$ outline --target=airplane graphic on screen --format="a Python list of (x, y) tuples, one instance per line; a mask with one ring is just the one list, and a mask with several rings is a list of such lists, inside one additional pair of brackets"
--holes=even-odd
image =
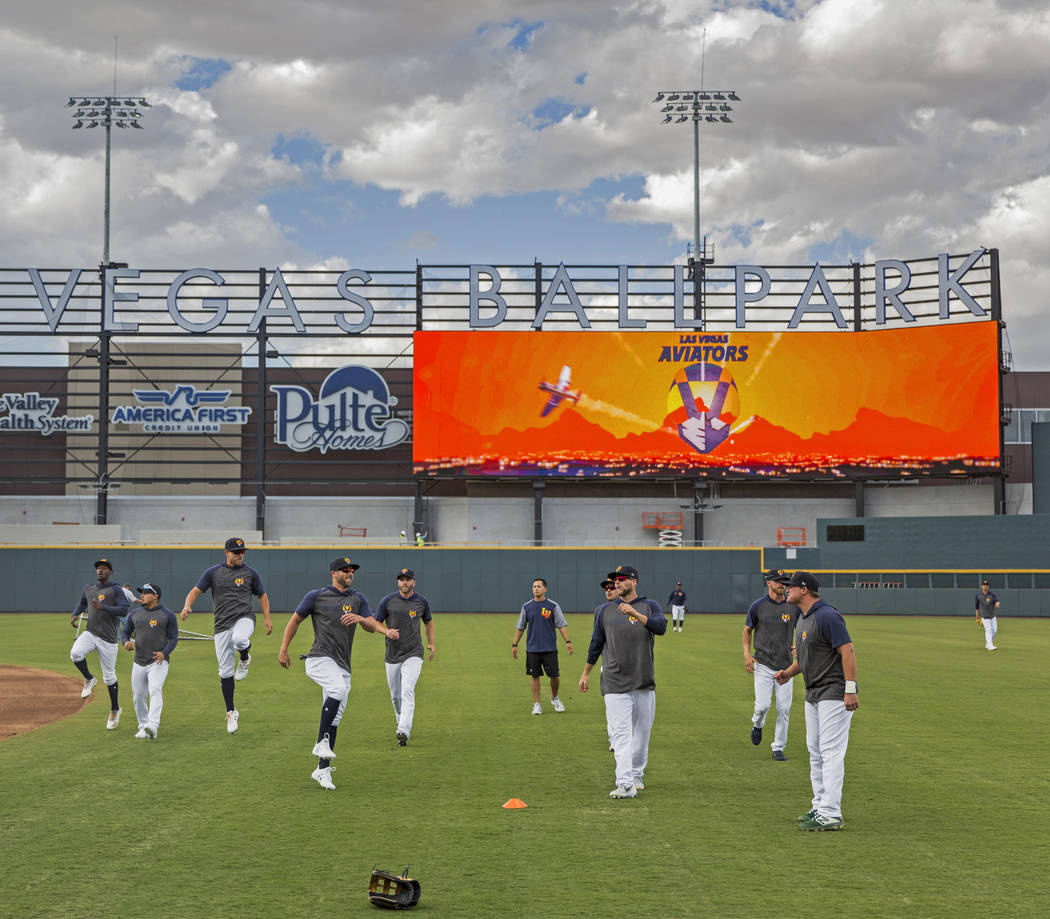
[(552, 394), (541, 412), (541, 417), (545, 417), (553, 411), (566, 398), (574, 403), (578, 403), (580, 392), (569, 388), (571, 371), (570, 365), (564, 365), (555, 385), (545, 381), (541, 381), (538, 388), (543, 391)]

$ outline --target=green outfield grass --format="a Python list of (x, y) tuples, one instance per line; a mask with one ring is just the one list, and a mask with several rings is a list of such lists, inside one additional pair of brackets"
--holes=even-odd
[[(379, 636), (357, 633), (351, 703), (338, 736), (334, 793), (309, 780), (321, 694), (295, 659), (290, 673), (275, 663), (283, 616), (268, 639), (257, 630), (252, 670), (236, 689), (241, 731), (227, 736), (212, 645), (184, 641), (173, 656), (159, 741), (137, 741), (130, 692), (131, 654), (122, 651), (118, 667), (124, 716), (118, 731), (106, 732), (107, 697), (101, 683), (91, 704), (70, 718), (0, 742), (1, 915), (16, 917), (338, 917), (374, 914), (365, 894), (371, 867), (401, 868), (408, 862), (423, 888), (417, 915), (437, 917), (905, 917), (1046, 915), (1050, 856), (1050, 720), (1046, 699), (1050, 620), (1000, 619), (999, 651), (987, 653), (974, 619), (852, 617), (845, 611), (858, 655), (861, 708), (854, 719), (846, 767), (843, 832), (814, 834), (797, 831), (795, 817), (810, 806), (801, 681), (797, 682), (786, 764), (773, 762), (768, 745), (750, 745), (751, 679), (744, 672), (739, 638), (744, 616), (689, 616), (686, 632), (657, 638), (657, 712), (645, 789), (636, 800), (612, 801), (613, 773), (600, 694), (577, 692), (591, 618), (568, 616), (580, 652), (561, 656), (567, 712), (533, 717), (523, 660), (512, 661), (513, 615), (436, 615), (437, 658), (422, 671), (414, 735), (407, 749), (396, 747)], [(73, 675), (67, 615), (0, 615), (0, 664), (41, 667)], [(292, 650), (307, 651), (311, 629), (306, 624)], [(526, 810), (501, 809), (512, 796), (526, 801)]]

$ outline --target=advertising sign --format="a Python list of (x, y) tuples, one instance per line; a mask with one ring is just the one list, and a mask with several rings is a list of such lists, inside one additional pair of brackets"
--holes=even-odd
[(174, 390), (132, 390), (136, 404), (116, 406), (110, 419), (114, 423), (124, 423), (140, 426), (144, 433), (165, 434), (221, 434), (223, 424), (243, 426), (251, 413), (251, 407), (226, 405), (232, 390), (211, 390), (197, 389), (193, 384), (178, 384)]
[(4, 393), (0, 399), (0, 432), (35, 432), (47, 437), (53, 432), (81, 432), (90, 431), (94, 420), (93, 415), (54, 415), (60, 400), (56, 397), (45, 396), (35, 391), (30, 392)]
[(813, 478), (983, 474), (1000, 469), (997, 332), (994, 321), (864, 332), (675, 333), (633, 332), (424, 331), (415, 333), (413, 462), (417, 473), (513, 476), (665, 476), (671, 474)]

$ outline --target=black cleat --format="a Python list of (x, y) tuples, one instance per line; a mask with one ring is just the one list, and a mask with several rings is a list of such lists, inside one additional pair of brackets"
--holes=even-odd
[(762, 727), (753, 726), (750, 733), (750, 739), (752, 744), (757, 746), (761, 743), (762, 737)]
[(402, 747), (407, 746), (408, 738), (406, 734), (402, 732), (398, 732), (396, 735), (398, 746)]
[(774, 760), (783, 762), (787, 760), (786, 756), (782, 750), (774, 750), (772, 755)]

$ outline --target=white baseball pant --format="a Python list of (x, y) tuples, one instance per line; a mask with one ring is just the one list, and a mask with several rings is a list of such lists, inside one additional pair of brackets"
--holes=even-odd
[(812, 807), (817, 813), (829, 817), (842, 818), (841, 801), (844, 776), (844, 760), (848, 744), (850, 723), (853, 713), (847, 710), (842, 699), (831, 699), (813, 703), (805, 702), (807, 744), (810, 756), (811, 782), (813, 792)]
[(236, 652), (248, 648), (255, 628), (255, 621), (249, 617), (244, 617), (237, 620), (232, 628), (214, 635), (214, 641), (215, 651), (218, 663), (218, 673), (220, 678), (231, 678), (234, 674), (238, 656)]
[(782, 685), (776, 683), (774, 676), (775, 671), (755, 660), (754, 669), (754, 685), (755, 703), (753, 719), (753, 725), (760, 728), (764, 726), (774, 692), (776, 700), (776, 724), (771, 749), (783, 751), (786, 745), (790, 715), (793, 698), (793, 679)]
[(163, 707), (163, 686), (169, 671), (169, 661), (155, 661), (145, 667), (133, 662), (131, 674), (133, 701), (139, 729), (148, 727), (157, 732)]
[(986, 649), (991, 649), (994, 644), (994, 639), (997, 633), (997, 617), (994, 616), (989, 618), (982, 618), (986, 639)]
[(607, 719), (607, 728), (614, 755), (617, 785), (633, 785), (643, 780), (648, 757), (648, 746), (655, 713), (655, 692), (651, 690), (638, 690), (626, 693), (609, 693), (604, 696)]
[(676, 606), (672, 605), (671, 610), (673, 623), (678, 623), (680, 619), (684, 623), (685, 610), (685, 606)]
[(104, 683), (109, 686), (118, 681), (115, 669), (118, 651), (118, 644), (104, 641), (92, 633), (85, 630), (75, 641), (70, 652), (70, 657), (73, 662), (83, 661), (89, 652), (97, 652)]
[(317, 658), (307, 658), (305, 665), (305, 671), (308, 677), (322, 688), (323, 699), (334, 698), (340, 701), (339, 709), (331, 725), (338, 726), (347, 705), (351, 684), (351, 674), (342, 668), (330, 658), (324, 657)]
[(423, 662), (421, 657), (413, 657), (399, 663), (386, 663), (387, 680), (393, 706), (397, 720), (397, 732), (410, 737), (414, 717), (415, 699), (415, 687), (421, 673)]

